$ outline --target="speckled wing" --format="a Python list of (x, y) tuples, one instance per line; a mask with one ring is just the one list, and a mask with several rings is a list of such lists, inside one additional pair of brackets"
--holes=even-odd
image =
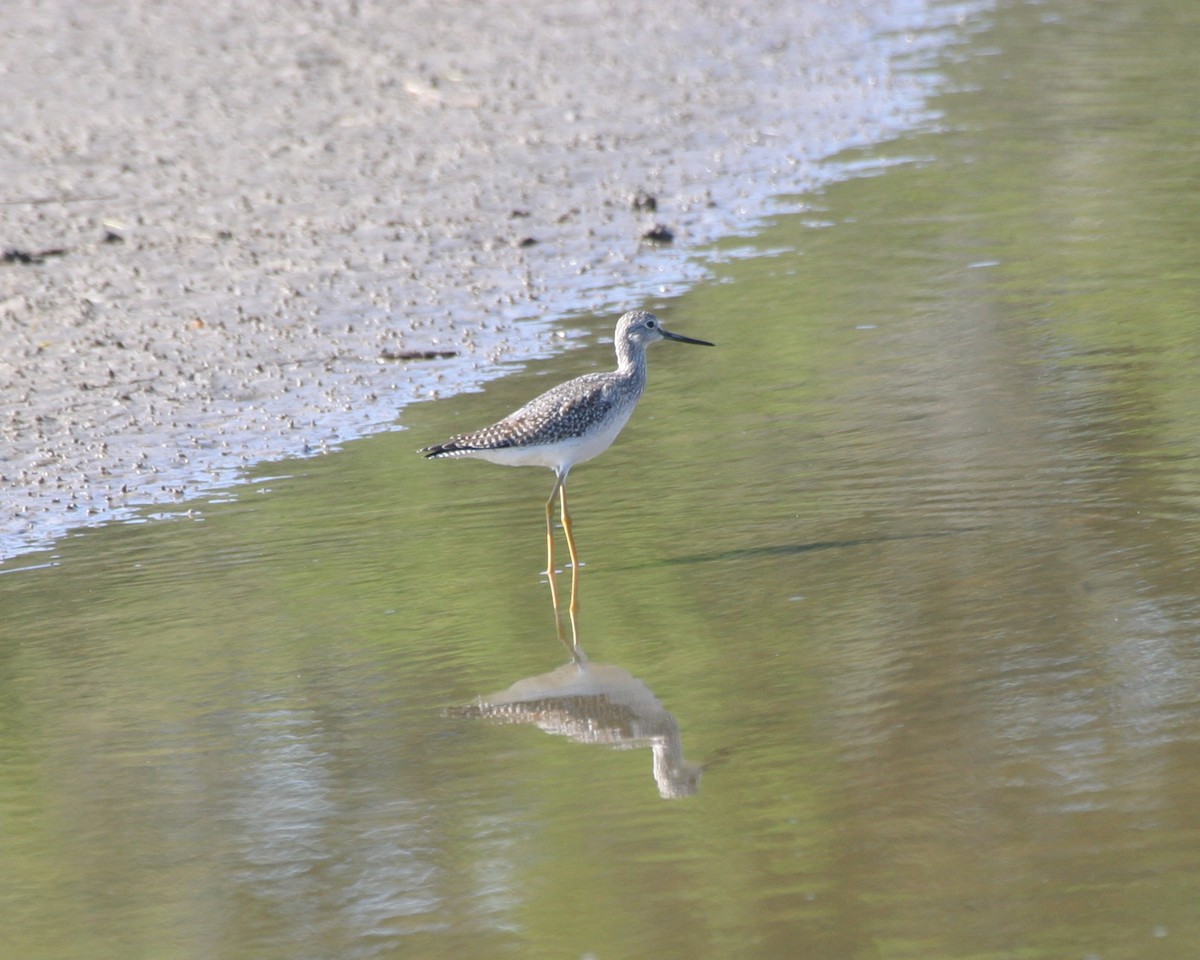
[(604, 374), (588, 374), (557, 386), (535, 398), (499, 422), (469, 434), (458, 435), (443, 443), (422, 450), (427, 457), (462, 455), (477, 451), (552, 444), (581, 435), (592, 425), (605, 420), (611, 414), (615, 401), (608, 376)]

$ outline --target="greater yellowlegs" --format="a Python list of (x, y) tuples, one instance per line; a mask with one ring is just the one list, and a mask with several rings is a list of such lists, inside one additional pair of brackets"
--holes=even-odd
[(471, 457), (509, 466), (543, 466), (553, 470), (557, 478), (545, 508), (547, 532), (547, 573), (557, 614), (557, 594), (554, 581), (553, 503), (557, 494), (573, 571), (571, 607), (572, 625), (578, 610), (577, 581), (578, 559), (566, 498), (566, 478), (574, 465), (594, 458), (609, 447), (629, 419), (647, 384), (646, 346), (661, 339), (711, 346), (710, 342), (665, 331), (657, 317), (645, 311), (631, 311), (619, 318), (614, 339), (618, 365), (615, 371), (586, 374), (553, 387), (497, 423), (422, 450), (426, 458)]

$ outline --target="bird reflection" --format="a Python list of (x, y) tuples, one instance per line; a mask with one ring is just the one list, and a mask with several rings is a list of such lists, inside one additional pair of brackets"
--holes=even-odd
[(702, 768), (684, 759), (678, 722), (644, 683), (620, 667), (590, 662), (576, 644), (571, 662), (549, 673), (520, 680), (505, 690), (482, 698), (474, 704), (455, 710), (456, 715), (486, 719), (495, 723), (529, 723), (548, 733), (565, 736), (577, 742), (607, 745), (621, 750), (649, 746), (653, 757), (653, 775), (661, 797), (669, 800), (697, 794)]

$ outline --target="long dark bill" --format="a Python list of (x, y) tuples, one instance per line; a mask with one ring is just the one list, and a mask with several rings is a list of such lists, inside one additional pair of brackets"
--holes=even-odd
[(664, 338), (683, 343), (711, 346), (715, 346), (715, 344), (708, 341), (692, 338), (670, 332), (660, 326), (659, 331)]

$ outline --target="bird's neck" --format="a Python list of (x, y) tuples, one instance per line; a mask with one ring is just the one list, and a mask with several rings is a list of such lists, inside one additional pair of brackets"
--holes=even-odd
[(618, 363), (617, 372), (620, 376), (644, 381), (646, 374), (646, 357), (644, 349), (639, 349), (623, 344), (617, 347), (617, 357)]

